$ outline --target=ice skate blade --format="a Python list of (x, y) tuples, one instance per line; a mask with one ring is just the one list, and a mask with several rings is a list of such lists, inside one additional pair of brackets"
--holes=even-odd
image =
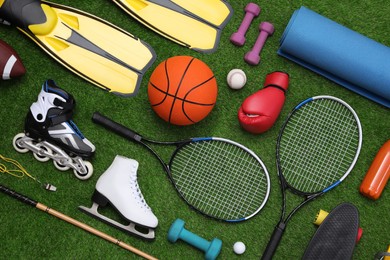
[(117, 228), (127, 233), (138, 236), (144, 239), (151, 240), (155, 239), (155, 233), (154, 229), (145, 227), (147, 228), (144, 229), (148, 229), (149, 232), (146, 234), (136, 230), (136, 224), (132, 222), (129, 223), (129, 225), (124, 225), (113, 220), (101, 214), (97, 211), (99, 205), (97, 203), (93, 203), (92, 207), (88, 208), (84, 206), (79, 206), (78, 208), (82, 211), (91, 216)]

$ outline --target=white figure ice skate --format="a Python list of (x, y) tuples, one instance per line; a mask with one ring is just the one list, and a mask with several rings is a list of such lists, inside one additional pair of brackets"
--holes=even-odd
[[(108, 169), (101, 175), (96, 184), (95, 192), (92, 197), (93, 204), (91, 208), (79, 206), (79, 209), (92, 216), (124, 231), (129, 233), (134, 234), (146, 239), (155, 239), (155, 234), (154, 229), (158, 226), (158, 221), (151, 209), (147, 204), (138, 186), (137, 177), (138, 162), (132, 159), (117, 155)], [(120, 214), (124, 218), (131, 223), (124, 225), (113, 220), (97, 212), (98, 206), (105, 207), (109, 202)], [(143, 230), (136, 230), (137, 225)]]

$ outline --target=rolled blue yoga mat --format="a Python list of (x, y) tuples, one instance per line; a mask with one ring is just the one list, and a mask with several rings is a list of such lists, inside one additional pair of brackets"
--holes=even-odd
[(347, 88), (387, 107), (390, 108), (390, 48), (324, 17), (305, 7), (302, 7), (294, 12), (281, 38), (278, 54), (299, 64)]

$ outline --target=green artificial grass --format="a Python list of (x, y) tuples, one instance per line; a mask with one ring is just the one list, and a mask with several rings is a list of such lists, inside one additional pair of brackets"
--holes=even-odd
[[(153, 47), (159, 57), (146, 74), (138, 95), (131, 98), (123, 98), (102, 91), (65, 69), (14, 28), (4, 26), (0, 27), (0, 38), (6, 41), (18, 52), (28, 72), (22, 78), (0, 82), (0, 131), (1, 135), (0, 154), (18, 160), (32, 176), (57, 186), (58, 190), (53, 193), (46, 191), (28, 177), (20, 178), (0, 173), (0, 183), (121, 240), (156, 257), (163, 259), (203, 259), (203, 253), (182, 242), (172, 244), (168, 242), (166, 236), (171, 223), (177, 218), (185, 220), (188, 229), (209, 240), (218, 236), (224, 243), (219, 259), (259, 259), (279, 218), (281, 199), (275, 163), (275, 149), (278, 132), (289, 111), (302, 100), (315, 95), (331, 95), (343, 99), (355, 109), (360, 118), (363, 129), (363, 145), (359, 159), (349, 177), (337, 188), (298, 211), (289, 224), (274, 259), (300, 259), (316, 228), (312, 223), (319, 208), (329, 211), (342, 202), (352, 202), (360, 211), (360, 225), (364, 231), (363, 237), (355, 249), (354, 259), (372, 259), (378, 251), (384, 251), (390, 242), (390, 188), (386, 187), (380, 199), (373, 201), (362, 196), (358, 191), (360, 184), (376, 153), (389, 137), (390, 117), (389, 110), (277, 55), (279, 40), (294, 10), (303, 5), (343, 25), (384, 44), (390, 46), (388, 26), (390, 22), (390, 7), (387, 1), (263, 1), (259, 4), (263, 10), (248, 31), (246, 46), (238, 48), (229, 43), (229, 37), (238, 27), (244, 15), (243, 10), (248, 1), (230, 1), (235, 13), (223, 32), (218, 51), (212, 54), (200, 54), (171, 42), (142, 26), (109, 1), (84, 1), (56, 0), (55, 2), (75, 7), (97, 15), (121, 27), (147, 42)], [(132, 143), (94, 124), (90, 119), (94, 111), (99, 111), (144, 135), (155, 139), (170, 140), (199, 136), (218, 136), (234, 140), (247, 146), (258, 154), (267, 166), (271, 180), (271, 193), (267, 204), (259, 214), (245, 222), (233, 224), (212, 220), (190, 209), (175, 191), (158, 161), (142, 146)], [(36, 162), (31, 153), (19, 154), (12, 148), (12, 139), (18, 133), (23, 131), (24, 118), (31, 104), (35, 101), (43, 83), (48, 78), (54, 79), (58, 85), (73, 95), (78, 103), (73, 118), (86, 137), (95, 144), (97, 151), (92, 161), (95, 171), (93, 177), (86, 181), (77, 180), (72, 172), (59, 172), (51, 162), (44, 163)], [(1, 259), (121, 259), (138, 258), (133, 254), (71, 225), (4, 195), (0, 195), (0, 213)], [(214, 72), (219, 86), (218, 101), (211, 114), (204, 120), (192, 126), (180, 127), (171, 125), (162, 120), (152, 110), (147, 99), (147, 82), (154, 68), (165, 59), (178, 55), (189, 55), (203, 60)], [(90, 201), (97, 179), (109, 166), (117, 154), (135, 159), (139, 162), (138, 179), (143, 195), (159, 220), (155, 241), (148, 242), (126, 234), (88, 216), (77, 209), (78, 205), (91, 206)], [(284, 107), (278, 120), (272, 129), (262, 135), (252, 135), (242, 130), (237, 120), (237, 111), (244, 98), (262, 88), (266, 74), (277, 70), (288, 72), (291, 78)], [(243, 55), (250, 49), (258, 34), (259, 21), (271, 21), (275, 27), (275, 33), (268, 40), (261, 54), (262, 60), (259, 66), (249, 66), (243, 60)], [(248, 81), (244, 89), (237, 91), (229, 89), (226, 82), (226, 75), (232, 68), (241, 68), (246, 72)], [(248, 249), (243, 256), (236, 256), (231, 248), (236, 241), (243, 241)], [(169, 158), (171, 149), (161, 146), (158, 150), (165, 160)], [(288, 194), (289, 209), (301, 199)], [(115, 212), (108, 208), (102, 212), (115, 217)]]

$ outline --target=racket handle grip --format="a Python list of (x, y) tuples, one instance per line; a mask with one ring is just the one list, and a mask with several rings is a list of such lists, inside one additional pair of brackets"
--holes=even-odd
[(98, 112), (95, 112), (92, 117), (92, 122), (96, 123), (121, 136), (126, 138), (137, 142), (141, 141), (142, 137), (128, 128), (110, 119), (103, 115)]
[(274, 230), (271, 238), (267, 245), (267, 246), (265, 250), (261, 259), (264, 260), (271, 260), (279, 244), (284, 232), (286, 224), (284, 222), (280, 221)]

